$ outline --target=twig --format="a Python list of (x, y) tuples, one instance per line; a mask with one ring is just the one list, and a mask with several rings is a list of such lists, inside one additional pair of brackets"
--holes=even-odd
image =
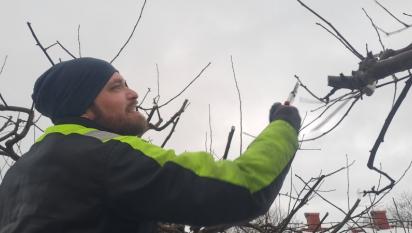
[(47, 50), (57, 45), (58, 45), (57, 42), (54, 43), (46, 47), (45, 50)]
[(325, 221), (329, 214), (328, 211), (324, 216), (319, 223), (312, 232), (314, 233), (318, 231), (321, 227), (322, 223)]
[[(348, 102), (351, 99), (346, 99), (337, 107), (333, 111), (314, 127), (310, 130), (313, 131), (315, 131), (319, 129), (324, 125), (329, 122), (329, 120), (333, 118), (333, 116), (339, 112)], [(301, 129), (302, 130), (311, 125), (316, 121), (322, 117), (324, 113), (325, 113), (334, 105), (341, 101), (342, 100), (337, 100), (335, 101), (334, 101), (325, 108), (324, 111), (315, 118)]]
[(210, 132), (209, 135), (210, 139), (209, 150), (210, 154), (214, 154), (212, 153), (213, 141), (213, 135), (212, 126), (211, 111), (210, 104), (208, 105), (209, 115), (209, 128)]
[(33, 29), (32, 28), (31, 23), (29, 22), (27, 22), (27, 24), (36, 42), (36, 45), (38, 45), (46, 56), (49, 61), (52, 65), (53, 66), (55, 65), (53, 61), (49, 55), (46, 50), (40, 42), (37, 37)]
[(76, 57), (68, 50), (58, 41), (55, 42), (68, 54), (74, 59), (76, 59)]
[(343, 220), (335, 227), (334, 228), (332, 232), (333, 233), (335, 233), (339, 231), (346, 223), (350, 218), (351, 220), (351, 216), (352, 214), (358, 206), (361, 200), (359, 199), (357, 199), (355, 203), (350, 210)]
[(13, 106), (6, 106), (0, 105), (0, 111), (9, 111), (22, 112), (28, 114), (28, 117), (26, 123), (23, 128), (23, 129), (20, 133), (18, 132), (20, 124), (24, 122), (22, 119), (18, 119), (15, 124), (15, 126), (13, 130), (4, 136), (0, 138), (0, 141), (3, 141), (10, 137), (12, 138), (5, 142), (5, 147), (1, 146), (0, 145), (0, 149), (4, 151), (8, 157), (9, 157), (16, 161), (21, 157), (14, 151), (13, 146), (26, 136), (30, 128), (33, 124), (34, 114), (34, 105), (33, 103), (31, 109), (21, 107)]
[(228, 156), (228, 154), (232, 140), (235, 129), (235, 126), (232, 126), (228, 136), (227, 144), (226, 145), (224, 154), (222, 158), (224, 160), (226, 160)]
[(404, 13), (402, 14), (406, 16), (412, 17), (412, 14)]
[(124, 44), (115, 56), (110, 62), (111, 63), (113, 63), (116, 58), (117, 60), (117, 58), (129, 42), (131, 39), (141, 19), (144, 9), (144, 8), (146, 4), (146, 0), (144, 0), (144, 2), (141, 8), (139, 16), (137, 22), (136, 22), (130, 35)]
[(405, 98), (412, 84), (412, 78), (409, 78), (406, 82), (405, 86), (399, 96), (395, 104), (388, 115), (383, 126), (377, 139), (376, 140), (374, 145), (370, 152), (369, 160), (368, 161), (367, 165), (369, 169), (374, 170), (379, 173), (383, 175), (390, 180), (390, 184), (382, 189), (382, 190), (377, 191), (371, 190), (375, 192), (374, 193), (378, 194), (382, 192), (384, 190), (392, 188), (395, 182), (391, 177), (382, 171), (373, 166), (374, 160), (378, 149), (380, 145), (384, 140), (384, 136), (392, 121), (394, 116), (396, 113), (399, 107)]
[(346, 169), (347, 185), (347, 205), (349, 211), (350, 209), (350, 182), (349, 169), (348, 160), (348, 156), (346, 153)]
[(250, 134), (246, 132), (243, 132), (243, 134), (252, 138), (256, 138), (257, 136)]
[(159, 68), (157, 63), (156, 64), (157, 83), (157, 96), (155, 98), (155, 102), (158, 103), (160, 99), (160, 73)]
[(356, 53), (353, 52), (350, 46), (346, 44), (344, 40), (342, 39), (337, 35), (330, 30), (320, 23), (317, 23), (315, 24), (321, 27), (333, 36), (338, 40), (339, 40), (340, 43), (352, 53), (356, 56), (357, 56)]
[(243, 116), (242, 105), (242, 101), (239, 86), (237, 80), (232, 56), (230, 56), (231, 61), (231, 65), (236, 88), (238, 96), (239, 105), (240, 123), (240, 130), (239, 134), (240, 138), (240, 154), (242, 153), (243, 149), (242, 150), (243, 142)]
[(364, 57), (347, 41), (333, 25), (317, 13), (309, 7), (302, 2), (301, 0), (297, 0), (300, 4), (308, 10), (315, 15), (324, 22), (329, 25), (329, 27), (333, 29), (333, 30), (337, 35), (340, 38), (344, 41), (344, 45), (345, 44), (349, 47), (351, 52), (361, 60), (364, 60)]
[(411, 26), (407, 24), (399, 19), (394, 15), (386, 8), (380, 3), (376, 0), (375, 1), (376, 3), (391, 16), (397, 21), (403, 25), (404, 27), (408, 27)]
[(159, 108), (163, 107), (171, 102), (178, 97), (187, 89), (201, 76), (206, 69), (210, 66), (211, 62), (209, 62), (200, 72), (184, 89), (175, 96), (166, 102), (159, 106)]
[(403, 219), (400, 214), (398, 208), (398, 207), (394, 198), (392, 198), (395, 208), (397, 216), (398, 216), (399, 222), (400, 222), (403, 229), (405, 233), (406, 233), (406, 229), (403, 223)]
[(287, 214), (290, 214), (290, 209), (292, 200), (292, 196), (293, 180), (293, 167), (291, 164), (290, 169), (290, 187), (289, 191), (290, 195), (288, 203), (288, 209)]
[(12, 116), (9, 116), (9, 118), (7, 118), (7, 120), (0, 129), (0, 133), (1, 132), (10, 125), (8, 124), (12, 122)]
[(381, 84), (376, 86), (376, 89), (379, 88), (395, 83), (396, 83), (403, 80), (411, 77), (409, 74), (401, 78), (399, 78), (396, 80), (391, 81), (384, 83)]
[(162, 144), (161, 147), (163, 148), (171, 137), (174, 132), (178, 122), (180, 118), (180, 114), (173, 123), (173, 126), (171, 130), (165, 140)]
[(321, 98), (317, 96), (311, 91), (309, 89), (306, 85), (304, 85), (300, 79), (301, 78), (297, 75), (294, 75), (294, 76), (299, 82), (300, 86), (306, 90), (310, 95), (316, 99), (321, 102), (323, 102), (325, 101)]
[(383, 51), (385, 50), (385, 47), (381, 39), (380, 33), (379, 32), (371, 17), (369, 16), (364, 8), (362, 8), (363, 11), (370, 21), (378, 36), (379, 40), (380, 43)]
[(316, 188), (322, 181), (325, 177), (324, 175), (323, 175), (319, 177), (316, 182), (308, 191), (304, 196), (302, 199), (302, 201), (296, 206), (297, 207), (292, 209), (288, 216), (284, 218), (282, 222), (279, 224), (279, 228), (278, 232), (284, 232), (285, 228), (286, 230), (287, 225), (298, 210), (302, 208), (306, 203)]
[(398, 79), (395, 74), (392, 75), (394, 82), (395, 80), (394, 85), (394, 90), (392, 102), (392, 109), (395, 103), (397, 94), (398, 86)]
[(188, 100), (186, 98), (182, 105), (180, 109), (172, 116), (168, 122), (167, 122), (162, 126), (157, 126), (149, 123), (149, 129), (152, 129), (156, 131), (161, 131), (167, 127), (174, 122), (176, 118), (180, 116), (185, 110), (188, 104)]
[(80, 32), (80, 25), (79, 23), (77, 30), (77, 34), (78, 48), (79, 57), (82, 57), (81, 51), (81, 47)]
[(391, 35), (399, 33), (406, 30), (407, 29), (411, 27), (404, 27), (394, 31), (388, 32), (383, 29), (379, 27), (376, 27), (387, 36), (391, 36)]
[(4, 60), (0, 71), (0, 75), (1, 75), (3, 71), (7, 61), (8, 57), (8, 55), (6, 55)]
[(320, 135), (316, 137), (311, 138), (302, 140), (303, 141), (312, 141), (320, 138), (326, 135), (335, 129), (346, 117), (352, 108), (360, 98), (361, 96), (362, 95), (358, 95), (354, 100), (347, 110), (338, 122), (328, 130), (323, 133)]
[(396, 184), (397, 184), (403, 179), (406, 174), (410, 169), (412, 166), (412, 161), (411, 161), (408, 166), (404, 171), (403, 173), (395, 183)]
[(139, 102), (138, 108), (141, 108), (141, 106), (144, 102), (146, 98), (151, 91), (151, 90), (149, 87), (145, 94), (142, 100), (140, 101)]

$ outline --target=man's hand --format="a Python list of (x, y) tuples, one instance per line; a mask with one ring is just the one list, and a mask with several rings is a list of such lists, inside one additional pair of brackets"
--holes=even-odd
[(295, 107), (288, 105), (282, 105), (281, 103), (277, 102), (272, 105), (272, 106), (270, 110), (269, 117), (269, 121), (271, 122), (279, 119), (287, 121), (290, 124), (295, 128), (298, 133), (301, 126), (301, 118), (298, 111)]

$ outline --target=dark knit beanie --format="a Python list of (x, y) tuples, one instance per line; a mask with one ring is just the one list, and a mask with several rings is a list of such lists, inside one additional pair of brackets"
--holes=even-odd
[(54, 121), (61, 118), (66, 117), (81, 116), (93, 102), (96, 97), (110, 78), (117, 71), (109, 62), (94, 58), (80, 58), (66, 61), (55, 65), (49, 69), (38, 78), (35, 83), (32, 96), (36, 109), (42, 114), (50, 118)]

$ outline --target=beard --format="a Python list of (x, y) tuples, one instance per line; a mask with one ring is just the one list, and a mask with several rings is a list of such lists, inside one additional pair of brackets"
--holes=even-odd
[(127, 112), (123, 115), (119, 115), (105, 114), (103, 110), (98, 106), (93, 104), (91, 107), (92, 112), (96, 115), (96, 118), (93, 120), (103, 127), (106, 128), (112, 132), (122, 135), (142, 136), (148, 129), (148, 123), (145, 117), (139, 112)]

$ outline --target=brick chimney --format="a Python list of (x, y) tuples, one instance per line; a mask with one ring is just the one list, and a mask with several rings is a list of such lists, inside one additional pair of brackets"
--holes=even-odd
[(373, 222), (374, 228), (381, 230), (384, 229), (390, 229), (391, 227), (388, 222), (388, 220), (386, 216), (386, 211), (384, 210), (373, 210), (370, 212)]

